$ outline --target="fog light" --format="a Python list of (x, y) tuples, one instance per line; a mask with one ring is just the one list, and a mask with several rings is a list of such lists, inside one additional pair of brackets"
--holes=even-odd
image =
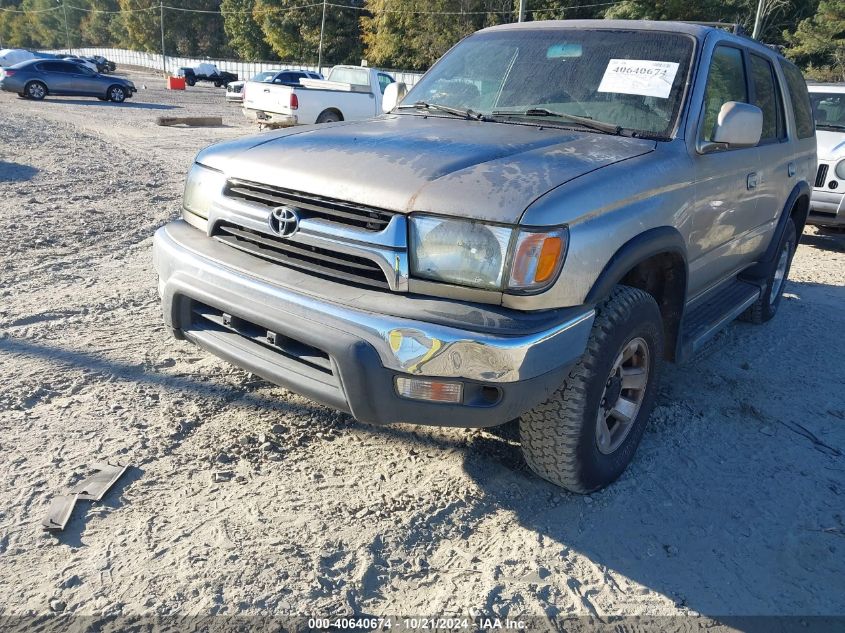
[(439, 380), (397, 377), (395, 382), (397, 392), (400, 396), (412, 399), (451, 403), (461, 403), (463, 387), (462, 383), (440, 381)]

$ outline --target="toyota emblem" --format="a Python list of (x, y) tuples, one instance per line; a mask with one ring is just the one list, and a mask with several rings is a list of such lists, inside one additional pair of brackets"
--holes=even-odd
[(299, 217), (294, 208), (287, 206), (280, 206), (272, 210), (269, 217), (269, 225), (271, 230), (280, 237), (285, 238), (289, 237), (295, 233), (299, 227)]

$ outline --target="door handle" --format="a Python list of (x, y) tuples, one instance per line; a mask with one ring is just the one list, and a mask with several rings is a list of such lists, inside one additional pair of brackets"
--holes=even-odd
[(758, 183), (757, 173), (754, 172), (747, 175), (747, 189), (752, 190), (756, 188)]
[(796, 175), (796, 167), (794, 162), (789, 162), (787, 167), (788, 171), (788, 177), (792, 177)]
[(264, 93), (268, 93), (271, 91), (268, 89), (264, 89), (263, 91)]

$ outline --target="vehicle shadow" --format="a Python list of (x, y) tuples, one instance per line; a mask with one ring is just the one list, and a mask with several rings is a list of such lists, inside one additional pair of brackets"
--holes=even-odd
[[(658, 403), (635, 459), (620, 479), (604, 491), (587, 496), (569, 494), (532, 474), (522, 456), (516, 424), (499, 427), (477, 439), (465, 458), (464, 470), (483, 489), (487, 506), (509, 510), (523, 528), (585, 556), (599, 570), (609, 570), (616, 580), (600, 579), (595, 594), (603, 593), (602, 583), (635, 583), (668, 598), (676, 606), (730, 623), (733, 615), (845, 615), (841, 578), (845, 571), (845, 511), (845, 393), (841, 373), (829, 377), (828, 370), (842, 367), (845, 287), (813, 283), (790, 282), (778, 316), (763, 327), (737, 322), (716, 338), (711, 347), (684, 366), (665, 366)], [(568, 582), (567, 567), (548, 567), (561, 586)]]
[[(235, 389), (231, 386), (210, 381), (206, 382), (186, 376), (169, 374), (148, 368), (143, 363), (133, 364), (99, 357), (95, 352), (85, 352), (38, 344), (22, 339), (7, 336), (4, 338), (0, 337), (0, 354), (21, 355), (42, 359), (60, 365), (86, 369), (105, 375), (158, 387), (178, 393), (187, 393), (199, 396), (219, 398), (236, 398), (246, 405), (281, 411), (293, 409), (300, 413), (303, 408), (300, 404), (295, 407), (288, 406), (285, 401), (277, 398), (266, 397), (248, 390)], [(319, 405), (314, 405), (315, 412)]]
[[(577, 595), (582, 615), (605, 617), (627, 614), (626, 598), (634, 610), (654, 608), (663, 613), (699, 613), (744, 631), (774, 631), (772, 620), (746, 621), (743, 616), (841, 616), (845, 611), (841, 580), (845, 570), (845, 516), (842, 499), (845, 494), (845, 394), (841, 374), (827, 372), (842, 367), (845, 287), (790, 281), (779, 315), (764, 327), (735, 322), (687, 365), (665, 366), (658, 402), (635, 458), (621, 478), (605, 490), (584, 496), (568, 492), (534, 475), (522, 456), (517, 422), (468, 434), (464, 441), (414, 427), (368, 427), (369, 433), (395, 437), (436, 450), (456, 449), (463, 454), (463, 471), (481, 490), (463, 527), (490, 565), (523, 562), (541, 569), (542, 584), (501, 581), (497, 609), (504, 615), (528, 601), (545, 605), (549, 617), (564, 616), (550, 594)], [(437, 526), (427, 525), (426, 534), (437, 534)]]
[(22, 182), (31, 180), (40, 170), (30, 165), (18, 163), (8, 162), (0, 160), (0, 182)]
[(182, 109), (182, 106), (177, 106), (161, 104), (130, 101), (125, 101), (121, 103), (116, 103), (109, 101), (101, 101), (95, 98), (88, 99), (82, 98), (77, 99), (69, 98), (56, 98), (48, 97), (43, 103), (54, 103), (80, 105), (85, 105), (102, 107), (140, 109), (159, 110), (165, 110)]
[(822, 227), (816, 227), (815, 232), (811, 232), (807, 228), (801, 238), (800, 245), (804, 245), (821, 250), (840, 252), (845, 252), (845, 231), (839, 231)]

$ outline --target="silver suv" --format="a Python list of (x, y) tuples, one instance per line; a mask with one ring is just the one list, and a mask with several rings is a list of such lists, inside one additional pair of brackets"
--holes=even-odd
[(525, 460), (538, 475), (576, 492), (590, 492), (615, 480), (633, 456), (654, 403), (661, 360), (683, 361), (737, 316), (759, 324), (774, 316), (807, 213), (816, 162), (816, 141), (807, 88), (799, 70), (768, 47), (721, 30), (684, 23), (608, 21), (549, 21), (498, 26), (480, 31), (459, 43), (396, 105), (403, 86), (386, 90), (387, 114), (374, 120), (295, 128), (215, 145), (200, 152), (186, 179), (183, 219), (164, 226), (155, 235), (155, 259), (166, 322), (175, 334), (275, 383), (371, 423), (403, 422), (474, 427), (497, 425), (518, 418)]

